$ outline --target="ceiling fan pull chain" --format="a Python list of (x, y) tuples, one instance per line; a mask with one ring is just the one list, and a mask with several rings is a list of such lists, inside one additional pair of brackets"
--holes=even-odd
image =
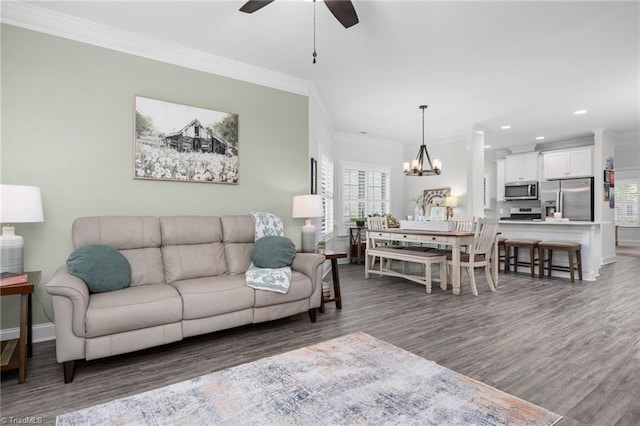
[(314, 5), (313, 8), (313, 41), (314, 49), (312, 57), (313, 55), (313, 64), (317, 63), (316, 62), (317, 55), (316, 50), (316, 0), (313, 0)]

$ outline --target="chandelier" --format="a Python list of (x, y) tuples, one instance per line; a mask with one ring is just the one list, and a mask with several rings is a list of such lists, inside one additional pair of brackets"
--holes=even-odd
[(422, 105), (418, 108), (422, 109), (422, 144), (419, 149), (416, 159), (412, 160), (411, 165), (408, 161), (403, 163), (403, 168), (405, 176), (426, 176), (439, 175), (441, 174), (442, 166), (441, 161), (437, 159), (431, 160), (424, 141), (424, 113), (428, 106), (426, 105)]

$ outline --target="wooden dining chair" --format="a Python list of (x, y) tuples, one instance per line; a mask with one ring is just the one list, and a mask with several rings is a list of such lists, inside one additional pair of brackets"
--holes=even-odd
[[(369, 231), (384, 230), (388, 229), (388, 222), (386, 216), (368, 216), (367, 219), (367, 227)], [(382, 242), (375, 240), (375, 238), (371, 238), (367, 240), (367, 248), (375, 248), (380, 246), (387, 245), (386, 240)], [(374, 265), (376, 260), (376, 256), (372, 256), (371, 261), (371, 265)], [(389, 268), (391, 264), (390, 258), (387, 263)]]
[(454, 230), (459, 231), (474, 231), (475, 217), (473, 216), (469, 216), (471, 217), (456, 217), (451, 220), (455, 223), (455, 227)]
[[(475, 222), (474, 231), (474, 238), (473, 242), (468, 248), (468, 252), (459, 254), (461, 258), (460, 267), (466, 269), (473, 295), (478, 296), (474, 273), (475, 268), (480, 267), (484, 267), (487, 281), (492, 292), (496, 290), (493, 281), (491, 271), (491, 259), (494, 252), (494, 245), (496, 240), (498, 229), (498, 218), (480, 218)], [(447, 255), (448, 265), (452, 266), (452, 254), (450, 251)]]
[(367, 226), (369, 230), (377, 230), (388, 229), (388, 224), (387, 217), (385, 216), (371, 216), (367, 218)]
[[(474, 232), (475, 219), (476, 220), (475, 216), (465, 217), (456, 217), (452, 220), (455, 224), (454, 231), (459, 231)], [(461, 249), (466, 252), (469, 250), (466, 246), (462, 246)]]

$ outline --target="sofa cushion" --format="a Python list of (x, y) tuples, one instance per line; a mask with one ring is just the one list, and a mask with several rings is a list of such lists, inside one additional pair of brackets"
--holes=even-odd
[(91, 244), (85, 246), (79, 247), (70, 254), (67, 260), (67, 266), (69, 273), (82, 279), (86, 284), (91, 293), (98, 293), (112, 291), (122, 289), (129, 286), (131, 282), (131, 268), (127, 259), (117, 250), (109, 246), (97, 244)]
[(223, 239), (228, 273), (232, 275), (244, 274), (250, 266), (251, 260), (251, 253), (255, 238), (254, 219), (249, 215), (230, 215), (220, 217), (223, 231)]
[(153, 247), (160, 247), (161, 242), (159, 221), (158, 217), (144, 216), (101, 216), (99, 217), (84, 217), (75, 219), (72, 226), (72, 239), (74, 248), (91, 244), (103, 244), (120, 250)]
[(278, 236), (266, 236), (258, 239), (255, 243), (252, 250), (251, 259), (254, 265), (260, 268), (271, 268), (275, 269), (290, 266), (296, 254), (296, 248), (293, 242), (289, 238)]
[(119, 250), (127, 259), (131, 267), (131, 286), (151, 284), (161, 284), (165, 283), (164, 274), (164, 269), (161, 248), (141, 248), (138, 249)]
[(106, 293), (92, 294), (90, 298), (86, 313), (86, 337), (90, 338), (177, 322), (182, 320), (182, 301), (176, 289), (166, 284), (150, 284), (130, 287), (124, 289)]
[(312, 290), (311, 280), (305, 275), (294, 270), (292, 274), (291, 284), (289, 290), (286, 294), (262, 290), (255, 290), (255, 307), (264, 307), (292, 301), (302, 300), (311, 296)]
[(103, 244), (118, 249), (129, 261), (131, 268), (131, 286), (164, 283), (164, 272), (160, 248), (161, 242), (160, 225), (158, 217), (144, 216), (102, 216), (100, 217), (84, 217), (75, 219), (73, 223), (72, 234), (73, 243), (75, 248), (91, 244)]
[(183, 316), (185, 320), (192, 319), (197, 319), (234, 312), (253, 307), (255, 299), (254, 290), (246, 286), (244, 276), (238, 275), (233, 276), (224, 275), (220, 276), (184, 280), (171, 283), (178, 291), (182, 297), (184, 310)]
[(227, 272), (224, 247), (222, 241), (222, 228), (219, 216), (176, 216), (174, 217), (160, 217), (160, 223), (162, 242), (162, 254), (164, 265), (165, 279), (167, 283), (188, 279), (221, 275)]

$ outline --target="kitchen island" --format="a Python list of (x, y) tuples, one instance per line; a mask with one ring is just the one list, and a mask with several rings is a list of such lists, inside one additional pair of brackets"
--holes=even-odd
[[(498, 230), (504, 238), (533, 239), (548, 241), (573, 241), (582, 243), (582, 264), (583, 280), (595, 281), (599, 274), (600, 267), (603, 263), (602, 242), (603, 225), (609, 225), (609, 222), (569, 221), (532, 221), (500, 220)], [(553, 265), (563, 265), (568, 266), (568, 260), (565, 253), (559, 253), (553, 257)], [(569, 272), (553, 270), (552, 276), (568, 278)], [(519, 253), (520, 260), (528, 262), (528, 252), (524, 250)]]

